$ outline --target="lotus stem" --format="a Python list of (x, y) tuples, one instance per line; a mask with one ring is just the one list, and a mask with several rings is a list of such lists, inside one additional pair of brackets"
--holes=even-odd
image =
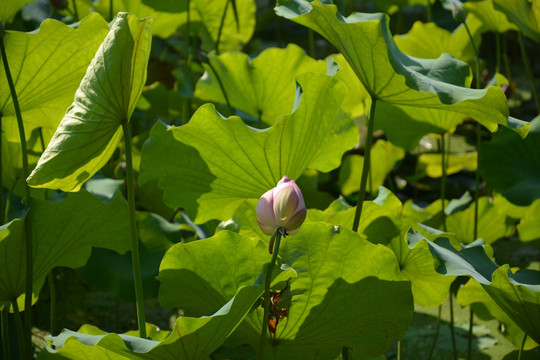
[(473, 333), (474, 315), (472, 307), (470, 307), (469, 322), (468, 342), (468, 348), (467, 355), (467, 359), (470, 360), (472, 359), (472, 347)]
[(127, 119), (122, 121), (122, 125), (124, 134), (126, 163), (127, 194), (129, 210), (132, 262), (136, 300), (137, 317), (139, 333), (141, 338), (146, 338), (146, 327), (145, 312), (143, 290), (141, 270), (139, 252), (139, 248), (136, 219), (135, 198), (135, 184), (132, 157), (132, 149), (130, 129)]
[[(25, 279), (26, 283), (25, 294), (25, 332), (28, 350), (32, 345), (31, 334), (31, 318), (33, 275), (33, 247), (31, 231), (31, 211), (29, 211), (24, 219), (25, 225), (26, 264), (26, 274)], [(25, 131), (20, 108), (16, 91), (11, 74), (5, 49), (4, 42), (4, 38), (5, 32), (2, 24), (0, 22), (0, 50), (3, 61), (5, 72), (12, 98), (16, 116), (21, 146), (23, 172), (25, 179), (29, 174), (28, 158)], [(31, 199), (30, 188), (25, 181), (25, 191), (24, 200), (27, 208), (31, 210)]]
[(397, 343), (397, 360), (401, 360), (402, 358), (402, 341), (398, 340)]
[(54, 279), (53, 270), (51, 270), (47, 275), (47, 281), (49, 289), (50, 297), (50, 331), (53, 336), (56, 332), (56, 292)]
[(224, 96), (225, 100), (230, 112), (233, 113), (235, 113), (234, 112), (226, 92), (222, 81), (219, 75), (211, 63), (210, 59), (208, 59), (208, 64), (211, 69), (215, 75), (221, 90)]
[(73, 7), (74, 11), (74, 18), (75, 22), (78, 22), (79, 21), (79, 17), (76, 3), (76, 0), (72, 0)]
[(523, 36), (521, 32), (518, 32), (518, 37), (520, 49), (524, 65), (531, 83), (533, 95), (537, 111), (540, 113), (540, 100), (538, 94), (536, 82), (534, 75), (532, 71), (530, 63), (524, 44)]
[(11, 301), (13, 308), (17, 336), (19, 347), (19, 356), (24, 359), (31, 359), (31, 353), (28, 353), (31, 351), (31, 347), (27, 347), (25, 339), (24, 334), (23, 326), (17, 301), (15, 298)]
[(446, 222), (445, 204), (446, 192), (447, 173), (446, 172), (446, 147), (445, 140), (446, 134), (442, 134), (441, 141), (441, 167), (442, 171), (441, 186), (441, 191), (442, 215), (442, 225), (445, 232), (447, 231)]
[(522, 355), (526, 341), (527, 337), (527, 334), (525, 333), (522, 341), (520, 349), (518, 355), (518, 360), (521, 360)]
[(453, 297), (453, 295), (450, 291), (450, 327), (452, 344), (453, 352), (453, 359), (456, 360), (458, 359), (457, 349), (456, 342), (454, 326), (455, 323), (454, 320)]
[(428, 360), (431, 360), (436, 346), (440, 331), (441, 317), (442, 309), (442, 305), (439, 305), (438, 310), (438, 314), (436, 326), (434, 339), (430, 351), (428, 358)]
[[(280, 243), (282, 236), (280, 229), (276, 229), (275, 234), (275, 241), (271, 259), (266, 272), (264, 285), (263, 308), (264, 308), (262, 326), (259, 347), (257, 354), (257, 360), (262, 360), (264, 357), (264, 351), (266, 343), (266, 339), (268, 330), (268, 321), (270, 305), (270, 286), (272, 278), (272, 274), (277, 258), (279, 250)], [(274, 237), (274, 234), (271, 235)]]
[(1, 332), (2, 340), (3, 358), (7, 360), (11, 360), (10, 338), (9, 337), (9, 307), (6, 306), (2, 311), (1, 316)]
[(373, 97), (368, 118), (366, 141), (364, 153), (364, 159), (359, 193), (352, 230), (356, 232), (358, 231), (358, 229), (362, 211), (363, 203), (365, 199), (366, 190), (368, 175), (370, 167), (370, 161), (371, 151), (373, 139), (373, 133), (375, 116), (376, 102), (377, 100)]
[(226, 2), (224, 10), (221, 17), (220, 24), (216, 41), (215, 50), (217, 55), (219, 55), (219, 46), (223, 29), (227, 11), (228, 9), (229, 4), (229, 0), (226, 0)]

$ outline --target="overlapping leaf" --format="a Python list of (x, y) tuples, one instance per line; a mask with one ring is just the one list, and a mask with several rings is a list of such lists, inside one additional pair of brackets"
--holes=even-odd
[[(71, 104), (74, 95), (96, 51), (108, 32), (107, 23), (97, 14), (92, 14), (83, 19), (76, 30), (58, 21), (50, 19), (43, 22), (38, 32), (25, 33), (14, 31), (7, 31), (4, 40), (8, 60), (23, 118), (27, 139), (31, 136), (32, 130), (42, 127), (55, 131), (66, 109)], [(19, 136), (16, 118), (11, 95), (3, 69), (0, 73), (0, 112), (2, 116), (2, 126), (3, 134), (9, 141), (18, 142)]]
[(508, 265), (498, 266), (489, 259), (482, 246), (475, 244), (459, 251), (454, 248), (446, 238), (439, 238), (434, 241), (431, 241), (413, 231), (407, 235), (412, 247), (419, 242), (426, 241), (429, 245), (432, 253), (440, 262), (437, 272), (446, 275), (465, 275), (470, 276), (480, 283), (486, 291), (506, 314), (529, 336), (536, 342), (540, 342), (540, 323), (534, 319), (540, 318), (540, 272), (532, 270), (520, 270), (514, 273), (510, 269)]
[(5, 0), (0, 8), (0, 21), (7, 23), (11, 22), (16, 14), (23, 6), (32, 1), (33, 0)]
[(511, 30), (517, 30), (516, 26), (508, 21), (505, 14), (495, 9), (494, 4), (492, 0), (486, 0), (488, 1), (468, 2), (464, 3), (462, 7), (466, 12), (471, 13), (481, 21), (483, 25), (483, 30), (491, 31), (501, 33)]
[[(56, 202), (34, 199), (31, 211), (27, 216), (31, 216), (34, 247), (33, 273), (34, 281), (34, 293), (38, 294), (46, 276), (53, 267), (64, 266), (75, 268), (84, 265), (90, 254), (91, 247), (101, 247), (113, 250), (120, 253), (126, 252), (130, 246), (128, 235), (129, 230), (127, 204), (121, 197), (117, 197), (109, 203), (104, 203), (86, 192), (82, 191), (75, 194), (70, 194), (64, 201)], [(0, 275), (0, 304), (7, 304), (13, 299), (18, 297), (25, 292), (25, 271), (24, 220), (16, 219), (0, 228), (0, 256), (3, 260)]]
[[(197, 83), (195, 96), (204, 100), (226, 104), (226, 95), (232, 107), (239, 109), (257, 119), (265, 125), (270, 127), (276, 120), (277, 116), (290, 113), (293, 108), (295, 96), (295, 77), (301, 73), (312, 72), (324, 73), (327, 65), (322, 61), (317, 61), (308, 56), (300, 47), (291, 44), (286, 49), (270, 48), (260, 53), (256, 58), (250, 59), (248, 55), (240, 52), (230, 52), (218, 56), (211, 54), (208, 59), (212, 67), (204, 65), (206, 73)], [(222, 91), (220, 82), (224, 86)]]
[(151, 179), (159, 179), (158, 186), (164, 190), (165, 203), (172, 207), (182, 207), (195, 222), (201, 223), (211, 219), (228, 219), (244, 199), (258, 199), (264, 192), (274, 187), (284, 174), (295, 180), (309, 166), (326, 172), (338, 166), (343, 153), (354, 146), (359, 139), (355, 124), (340, 111), (340, 104), (345, 92), (344, 86), (337, 80), (322, 74), (311, 73), (298, 76), (297, 81), (303, 91), (300, 102), (292, 114), (283, 116), (270, 129), (258, 130), (246, 126), (240, 118), (233, 116), (226, 120), (217, 114), (212, 105), (202, 105), (186, 126), (168, 128), (161, 122), (156, 123), (143, 149), (139, 182), (143, 184)]
[[(451, 175), (459, 172), (463, 170), (475, 171), (477, 166), (477, 155), (476, 151), (471, 153), (457, 154), (448, 153), (445, 160), (446, 172), (447, 175)], [(440, 154), (428, 153), (419, 155), (417, 165), (421, 170), (421, 172), (432, 178), (440, 178), (442, 175), (442, 158)]]
[[(388, 26), (388, 17), (383, 14), (369, 14), (355, 13), (346, 18), (339, 14), (336, 6), (323, 4), (318, 1), (309, 2), (302, 0), (281, 0), (276, 8), (278, 14), (310, 28), (318, 32), (332, 43), (345, 57), (352, 67), (362, 83), (373, 98), (393, 104), (417, 108), (421, 107), (456, 112), (473, 118), (492, 131), (497, 129), (498, 124), (509, 126), (506, 98), (500, 89), (493, 87), (481, 90), (466, 88), (470, 81), (470, 70), (467, 65), (456, 60), (446, 54), (434, 60), (412, 58), (402, 53), (397, 47), (391, 36)], [(520, 133), (526, 133), (526, 125), (521, 123)]]
[(536, 0), (516, 0), (512, 1), (500, 0), (492, 0), (496, 9), (502, 12), (507, 16), (508, 20), (517, 25), (523, 34), (537, 42), (540, 42), (540, 2)]
[(116, 148), (122, 135), (121, 123), (129, 120), (144, 85), (151, 40), (150, 32), (152, 19), (141, 20), (127, 13), (120, 13), (106, 38), (93, 59), (76, 93), (73, 103), (67, 111), (46, 150), (28, 180), (30, 186), (58, 189), (65, 191), (76, 191), (106, 163)]
[[(289, 281), (292, 298), (288, 307), (289, 315), (281, 320), (276, 333), (277, 342), (272, 344), (273, 350), (268, 352), (267, 358), (282, 359), (309, 359), (316, 355), (335, 356), (343, 345), (354, 347), (357, 353), (381, 354), (389, 345), (389, 339), (382, 334), (401, 339), (410, 320), (412, 302), (408, 283), (401, 278), (395, 258), (387, 248), (371, 244), (349, 230), (320, 223), (305, 223), (298, 234), (293, 237), (283, 239), (280, 255), (284, 263), (295, 269), (298, 275)], [(163, 288), (159, 298), (171, 306), (186, 306), (186, 311), (202, 314), (220, 302), (243, 283), (251, 281), (258, 272), (254, 270), (270, 259), (266, 245), (258, 240), (227, 232), (220, 232), (215, 237), (195, 243), (177, 245), (170, 250), (163, 263), (160, 273)], [(262, 307), (250, 314), (234, 335), (234, 342), (258, 345), (261, 323)], [(285, 286), (284, 282), (278, 283), (274, 280), (275, 287), (280, 290)], [(188, 287), (194, 291), (181, 291), (180, 287)], [(211, 263), (212, 267), (204, 266)]]

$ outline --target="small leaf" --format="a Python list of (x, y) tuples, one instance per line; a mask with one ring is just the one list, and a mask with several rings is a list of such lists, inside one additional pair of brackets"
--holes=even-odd
[(109, 33), (93, 59), (76, 93), (73, 104), (69, 107), (56, 132), (33, 172), (28, 177), (29, 186), (57, 189), (65, 191), (78, 191), (84, 182), (95, 174), (108, 160), (117, 146), (122, 135), (120, 127), (122, 121), (127, 122), (132, 114), (145, 82), (147, 65), (151, 41), (151, 19), (140, 20), (127, 13), (119, 13)]
[[(456, 174), (465, 169), (468, 171), (475, 171), (477, 164), (477, 155), (476, 151), (471, 153), (457, 154), (447, 154), (445, 159), (446, 173), (448, 175)], [(442, 159), (440, 154), (424, 153), (419, 156), (417, 165), (423, 170), (421, 172), (432, 178), (442, 178), (442, 167), (441, 165)]]

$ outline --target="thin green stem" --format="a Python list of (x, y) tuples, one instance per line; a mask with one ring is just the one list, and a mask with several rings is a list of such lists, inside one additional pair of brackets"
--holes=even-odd
[(474, 318), (474, 315), (472, 307), (470, 307), (469, 325), (468, 340), (468, 344), (467, 359), (470, 360), (472, 359), (472, 347)]
[(397, 343), (397, 360), (401, 360), (402, 358), (402, 341), (399, 340)]
[(349, 352), (347, 347), (343, 347), (342, 350), (342, 360), (349, 360)]
[(130, 129), (127, 118), (122, 123), (124, 135), (126, 164), (127, 186), (127, 194), (129, 210), (130, 230), (132, 257), (132, 262), (136, 300), (137, 316), (139, 333), (141, 338), (146, 338), (146, 327), (145, 312), (143, 290), (141, 270), (139, 255), (139, 249), (137, 229), (136, 219), (135, 198), (135, 183), (132, 158), (132, 149)]
[(219, 26), (217, 38), (215, 48), (216, 54), (219, 55), (219, 45), (226, 16), (227, 10), (228, 10), (229, 2), (231, 0), (226, 0), (225, 8), (222, 14), (222, 16), (220, 22), (220, 26)]
[(56, 332), (56, 290), (55, 286), (53, 270), (51, 270), (47, 275), (47, 280), (49, 289), (50, 297), (50, 332), (53, 336)]
[(427, 5), (426, 6), (426, 14), (427, 22), (432, 22), (432, 14), (431, 1), (428, 1)]
[(495, 71), (496, 73), (500, 73), (501, 65), (501, 35), (500, 33), (496, 33), (495, 35), (496, 47), (496, 66)]
[(0, 112), (0, 224), (4, 225), (5, 213), (4, 201), (3, 172), (2, 151), (2, 142), (3, 138), (2, 133), (3, 135), (2, 126), (2, 115)]
[(109, 13), (109, 18), (111, 22), (113, 19), (113, 15), (114, 1), (112, 0), (110, 0)]
[[(25, 279), (26, 283), (25, 294), (25, 329), (27, 340), (27, 345), (30, 350), (32, 345), (31, 340), (31, 318), (33, 275), (33, 247), (31, 231), (31, 210), (25, 215), (25, 234), (26, 256), (26, 275)], [(4, 35), (3, 26), (0, 22), (0, 49), (7, 81), (9, 86), (15, 110), (21, 145), (23, 173), (25, 178), (29, 175), (28, 157), (27, 150), (25, 131), (18, 99), (9, 66), (4, 44)], [(29, 185), (25, 183), (25, 203), (27, 208), (31, 209), (31, 197)]]
[(79, 21), (79, 17), (76, 3), (76, 0), (72, 0), (73, 7), (74, 11), (74, 16), (75, 22), (78, 22)]
[(451, 292), (450, 294), (450, 305), (449, 303), (450, 311), (450, 327), (452, 344), (453, 352), (453, 359), (456, 360), (458, 359), (457, 349), (456, 342), (454, 327), (455, 327), (454, 318), (453, 300), (453, 296)]
[(308, 29), (308, 42), (309, 46), (310, 56), (314, 58), (316, 57), (316, 50), (315, 45), (314, 32), (312, 29)]
[(264, 357), (264, 351), (266, 343), (268, 328), (268, 323), (270, 304), (270, 286), (272, 278), (272, 274), (277, 258), (279, 250), (280, 243), (282, 235), (280, 231), (276, 228), (276, 234), (274, 247), (271, 259), (266, 272), (264, 286), (263, 309), (264, 307), (262, 326), (259, 347), (257, 354), (257, 360), (262, 360)]
[(525, 333), (523, 338), (521, 346), (518, 354), (518, 359), (516, 360), (521, 360), (522, 355), (526, 341), (527, 337), (527, 334)]
[(211, 61), (212, 60), (208, 59), (208, 64), (211, 69), (215, 75), (221, 90), (224, 96), (225, 100), (230, 112), (233, 113), (233, 107), (232, 107), (226, 92), (222, 81), (220, 77), (215, 69), (211, 63)]
[(433, 341), (428, 358), (428, 360), (431, 360), (436, 346), (440, 331), (441, 320), (442, 306), (443, 305), (439, 305), (438, 310), (438, 314), (436, 326), (435, 333)]
[(505, 68), (505, 74), (507, 78), (510, 83), (512, 82), (512, 76), (511, 72), (510, 63), (507, 52), (508, 50), (507, 43), (507, 39), (505, 35), (506, 34), (502, 34), (502, 58)]
[(364, 159), (359, 193), (352, 230), (356, 232), (358, 231), (359, 224), (361, 216), (363, 204), (365, 198), (366, 188), (368, 176), (370, 165), (371, 150), (373, 139), (374, 120), (375, 118), (376, 100), (374, 97), (371, 104), (369, 116), (367, 120), (367, 128), (366, 141), (364, 153)]
[(15, 299), (11, 301), (13, 308), (15, 323), (16, 332), (19, 346), (19, 357), (23, 359), (30, 359), (29, 352), (31, 348), (27, 347), (26, 344), (24, 334), (23, 326), (18, 305), (17, 300)]
[(441, 192), (442, 214), (442, 221), (443, 229), (445, 232), (447, 231), (446, 222), (445, 204), (446, 192), (447, 173), (446, 172), (446, 147), (445, 140), (446, 134), (442, 134), (441, 141), (441, 166), (442, 170), (441, 187)]
[(537, 112), (540, 112), (540, 101), (538, 93), (537, 88), (535, 77), (532, 71), (530, 63), (524, 44), (523, 36), (521, 32), (518, 32), (518, 37), (520, 49), (524, 65), (531, 83), (532, 87), (533, 96), (537, 110)]
[(1, 329), (2, 343), (3, 355), (3, 359), (7, 360), (11, 360), (10, 338), (9, 337), (9, 307), (5, 306), (1, 314)]
[(476, 88), (481, 88), (480, 68), (479, 67), (479, 53), (469, 28), (466, 22), (463, 23), (467, 32), (469, 39), (474, 51), (475, 57), (475, 61), (476, 75), (475, 73), (476, 79)]

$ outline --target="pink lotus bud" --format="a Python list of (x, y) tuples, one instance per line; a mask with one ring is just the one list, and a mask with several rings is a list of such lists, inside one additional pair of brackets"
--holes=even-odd
[(287, 176), (284, 176), (275, 187), (262, 195), (256, 207), (256, 211), (260, 228), (267, 235), (272, 235), (275, 229), (283, 229), (287, 235), (293, 235), (297, 233), (305, 219), (307, 211), (301, 191), (294, 180), (290, 180)]

